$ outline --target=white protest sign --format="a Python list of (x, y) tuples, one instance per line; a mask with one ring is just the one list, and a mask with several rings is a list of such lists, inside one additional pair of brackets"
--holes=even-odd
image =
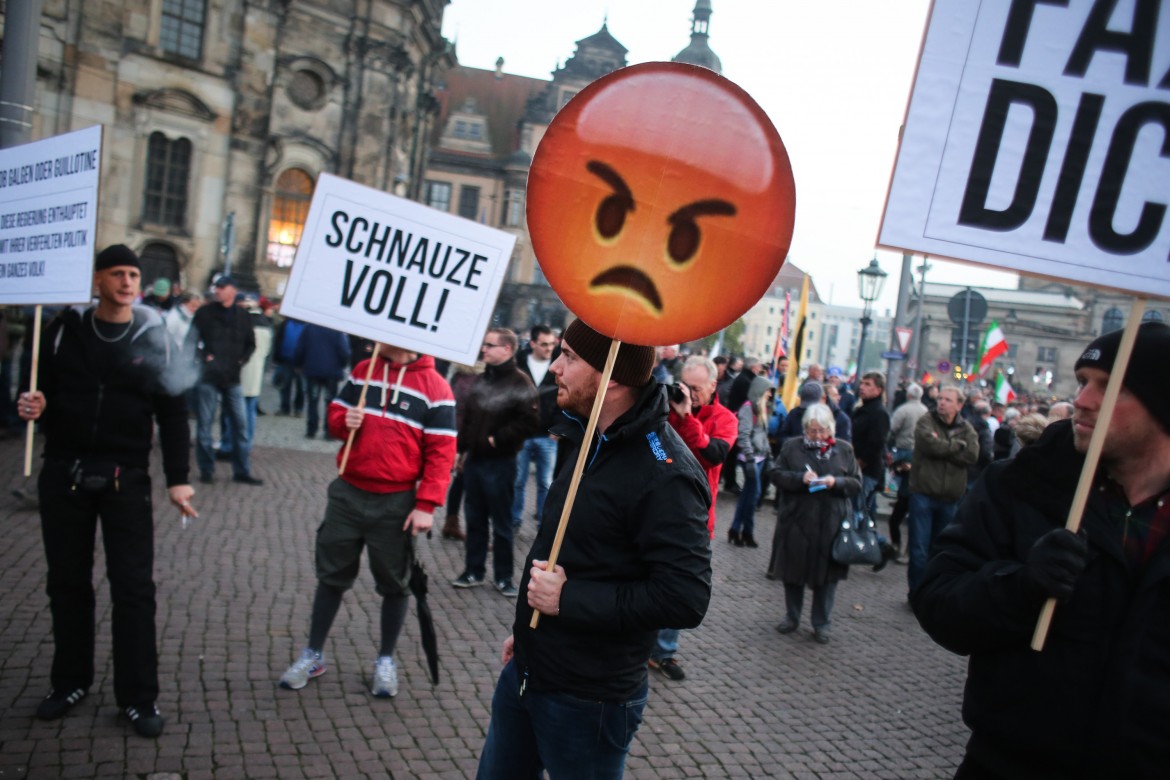
[(467, 365), (476, 362), (515, 241), (516, 236), (324, 173), (319, 177), (281, 307), (283, 315)]
[(88, 302), (92, 296), (94, 255), (102, 133), (100, 125), (0, 151), (0, 304), (67, 304)]
[(973, 261), (1014, 270), (1170, 297), (1170, 9), (1152, 0), (934, 0), (879, 239), (884, 247)]

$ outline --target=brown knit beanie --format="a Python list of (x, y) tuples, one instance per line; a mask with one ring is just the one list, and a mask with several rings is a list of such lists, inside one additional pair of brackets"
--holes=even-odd
[[(620, 384), (635, 387), (642, 387), (649, 381), (655, 364), (655, 351), (653, 347), (636, 345), (623, 342), (619, 348), (611, 378)], [(603, 371), (612, 341), (609, 337), (604, 336), (591, 328), (578, 318), (572, 322), (564, 332), (563, 338), (573, 351), (598, 371)]]

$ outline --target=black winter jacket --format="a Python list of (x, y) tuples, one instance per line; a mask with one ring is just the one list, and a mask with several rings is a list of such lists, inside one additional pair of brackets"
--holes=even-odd
[[(472, 385), (468, 395), (458, 432), (458, 453), (465, 453), (473, 459), (504, 457), (515, 457), (525, 440), (539, 433), (538, 419), (537, 394), (530, 378), (518, 369), (514, 358), (498, 365), (488, 365)], [(494, 445), (488, 441), (490, 436)]]
[(1063, 421), (1051, 424), (1037, 444), (1022, 450), (1014, 460), (992, 463), (959, 508), (956, 519), (937, 539), (923, 579), (911, 598), (919, 622), (940, 645), (971, 658), (962, 714), (972, 733), (967, 752), (977, 762), (1002, 778), (1166, 778), (1170, 770), (1170, 542), (1164, 541), (1144, 571), (1132, 572), (1120, 545), (1120, 533), (1091, 500), (1083, 521), (1089, 545), (1087, 564), (1071, 598), (1057, 606), (1045, 648), (1039, 654), (1028, 647), (1044, 598), (1025, 585), (1023, 563), (1036, 538), (1065, 524), (1084, 458), (1073, 449), (1071, 423)]
[(155, 419), (158, 423), (167, 486), (188, 483), (190, 435), (185, 401), (180, 388), (169, 383), (171, 364), (170, 339), (158, 310), (137, 305), (133, 309), (134, 322), (128, 334), (114, 345), (103, 342), (93, 333), (92, 309), (66, 308), (47, 327), (41, 342), (38, 384), (47, 401), (41, 421), (46, 440), (45, 457), (88, 460), (127, 467), (148, 468)]
[[(528, 358), (532, 352), (529, 348), (519, 353), (516, 360), (517, 367), (534, 382), (538, 394), (539, 406), (539, 431), (538, 436), (546, 435), (550, 428), (557, 422), (560, 415), (556, 402), (557, 392), (556, 377), (551, 371), (547, 371), (539, 384), (535, 384), (535, 380), (528, 366)], [(553, 351), (551, 359), (555, 361), (562, 351), (558, 345)]]
[(251, 317), (245, 309), (237, 306), (225, 307), (216, 302), (199, 307), (194, 317), (193, 326), (199, 333), (199, 361), (202, 368), (201, 381), (222, 389), (240, 384), (240, 370), (249, 359), (255, 349), (255, 338)]
[[(558, 560), (568, 578), (561, 592), (559, 616), (542, 616), (537, 629), (529, 629), (532, 610), (523, 596), (517, 600), (514, 651), (518, 672), (534, 690), (562, 692), (590, 700), (628, 701), (646, 681), (648, 659), (660, 628), (695, 628), (705, 616), (711, 593), (711, 554), (707, 523), (711, 497), (706, 474), (669, 423), (665, 389), (653, 381), (643, 388), (636, 404), (592, 442)], [(548, 560), (584, 431), (585, 421), (566, 414), (552, 432), (565, 437), (567, 456), (547, 495), (543, 523), (526, 560), (519, 590), (525, 594), (533, 559)]]
[(853, 408), (852, 427), (852, 443), (855, 456), (860, 466), (863, 462), (862, 475), (881, 480), (885, 477), (885, 460), (886, 444), (890, 427), (890, 418), (879, 396), (871, 399), (863, 400)]

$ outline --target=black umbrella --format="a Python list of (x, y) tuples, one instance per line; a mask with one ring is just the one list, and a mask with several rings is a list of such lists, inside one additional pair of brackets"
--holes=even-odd
[(439, 680), (439, 664), (437, 640), (432, 613), (426, 598), (428, 590), (428, 576), (418, 560), (416, 551), (411, 573), (410, 589), (416, 599), (417, 605), (417, 612), (423, 649), (426, 656), (432, 685), (437, 685)]

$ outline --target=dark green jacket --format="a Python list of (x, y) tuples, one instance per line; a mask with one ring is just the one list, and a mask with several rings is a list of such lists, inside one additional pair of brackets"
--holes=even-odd
[(968, 467), (975, 463), (979, 454), (978, 437), (971, 425), (957, 415), (953, 424), (947, 425), (935, 410), (920, 417), (916, 425), (910, 485), (911, 493), (920, 493), (941, 501), (954, 501), (962, 497), (967, 486)]

